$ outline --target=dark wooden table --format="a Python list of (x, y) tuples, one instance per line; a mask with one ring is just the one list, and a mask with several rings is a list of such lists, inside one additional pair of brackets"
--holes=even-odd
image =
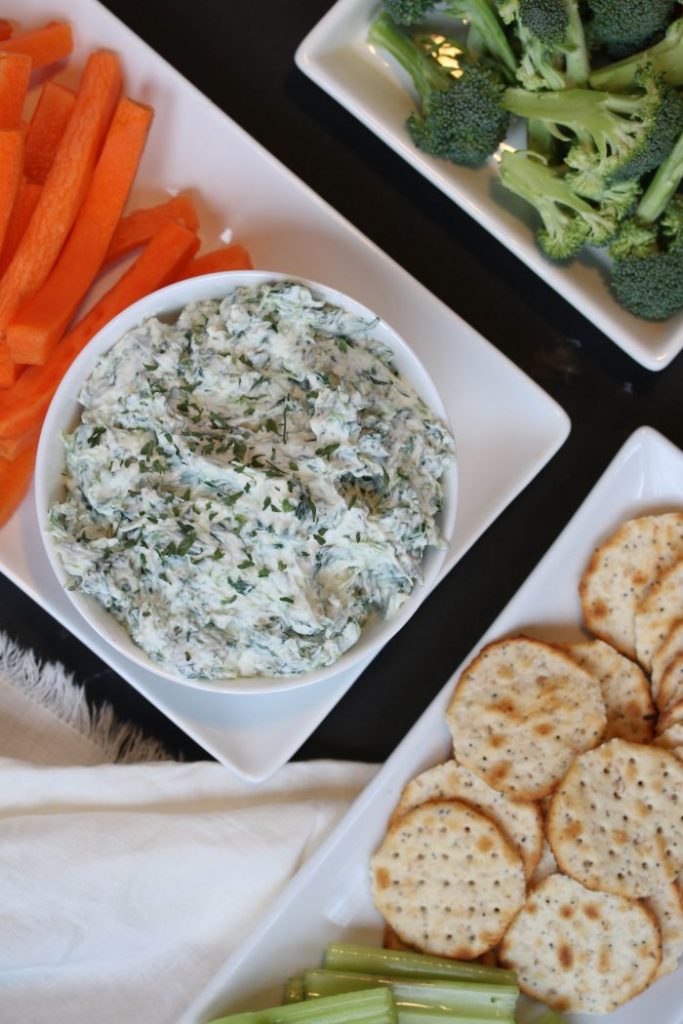
[[(328, 757), (381, 761), (387, 756), (513, 594), (572, 515), (627, 437), (640, 425), (651, 425), (683, 447), (683, 355), (661, 373), (651, 373), (635, 363), (499, 244), (295, 68), (295, 47), (331, 5), (330, 0), (193, 0), (105, 0), (108, 7), (305, 182), (517, 364), (564, 407), (573, 421), (571, 435), (556, 457), (496, 521), (367, 670), (296, 755), (301, 758)], [(0, 576), (0, 628), (44, 657), (62, 661), (85, 685), (93, 703), (108, 699), (120, 714), (165, 741), (172, 752), (193, 760), (207, 755), (133, 689), (6, 580)]]

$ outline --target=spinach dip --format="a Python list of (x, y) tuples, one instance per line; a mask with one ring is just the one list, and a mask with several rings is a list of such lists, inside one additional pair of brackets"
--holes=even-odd
[(223, 300), (188, 304), (173, 325), (151, 318), (126, 333), (99, 361), (81, 389), (82, 421), (64, 440), (66, 452), (66, 498), (50, 509), (50, 530), (72, 587), (94, 597), (125, 626), (133, 640), (153, 659), (182, 676), (201, 679), (293, 675), (330, 665), (355, 643), (371, 615), (392, 616), (419, 582), (426, 547), (443, 545), (435, 519), (442, 503), (441, 479), (453, 460), (453, 438), (394, 367), (390, 350), (373, 338), (373, 324), (321, 299), (300, 283), (281, 281), (240, 288)]

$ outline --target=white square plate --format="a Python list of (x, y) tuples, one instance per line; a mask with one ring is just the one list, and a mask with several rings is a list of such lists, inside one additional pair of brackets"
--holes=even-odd
[[(460, 490), (457, 524), (444, 568), (446, 574), (477, 538), (557, 451), (569, 432), (569, 421), (562, 409), (528, 378), (279, 163), (133, 33), (94, 0), (21, 0), (13, 13), (27, 26), (67, 16), (75, 29), (76, 51), (61, 79), (76, 83), (88, 50), (104, 45), (122, 54), (127, 94), (154, 105), (155, 118), (129, 207), (161, 200), (167, 189), (191, 189), (196, 196), (205, 248), (215, 247), (226, 228), (249, 249), (256, 267), (319, 280), (360, 300), (391, 323), (420, 356), (435, 381), (443, 383), (442, 395), (456, 439)], [(174, 686), (114, 651), (78, 615), (55, 578), (41, 545), (32, 492), (0, 534), (0, 569), (213, 756), (247, 780), (263, 780), (291, 757), (365, 668), (365, 664), (316, 685), (284, 694), (236, 696)]]
[(610, 294), (600, 269), (606, 259), (599, 253), (589, 253), (567, 265), (553, 263), (544, 257), (535, 244), (536, 217), (532, 208), (500, 186), (494, 161), (481, 170), (470, 170), (426, 155), (416, 149), (405, 128), (406, 116), (414, 108), (408, 79), (386, 54), (373, 51), (366, 42), (368, 25), (381, 6), (376, 0), (339, 0), (300, 44), (295, 58), (300, 69), (497, 238), (620, 347), (649, 370), (659, 371), (669, 364), (683, 347), (683, 313), (661, 324), (638, 319), (621, 308)]
[[(386, 830), (388, 818), (406, 781), (450, 755), (451, 743), (443, 715), (460, 671), (486, 642), (521, 631), (543, 639), (568, 640), (581, 638), (577, 584), (594, 548), (626, 518), (683, 507), (683, 453), (653, 429), (642, 427), (630, 437), (553, 546), (449, 682), (416, 723), (329, 838), (295, 878), (246, 943), (232, 957), (184, 1016), (181, 1024), (202, 1024), (221, 1013), (278, 1004), (285, 978), (319, 962), (326, 943), (336, 940), (381, 943), (382, 926), (370, 896), (369, 858)], [(683, 966), (609, 1016), (566, 1015), (571, 1024), (590, 1024), (601, 1020), (616, 1024), (680, 1024), (683, 1020)]]

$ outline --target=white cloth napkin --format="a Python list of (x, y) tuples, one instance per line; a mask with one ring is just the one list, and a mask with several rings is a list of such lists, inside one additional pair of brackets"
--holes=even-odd
[[(34, 686), (27, 697), (0, 646), (0, 754), (11, 748), (12, 757), (0, 757), (0, 1020), (5, 1024), (110, 1024), (171, 1024), (176, 1021), (346, 809), (377, 769), (373, 765), (325, 761), (289, 764), (258, 788), (236, 780), (224, 767), (213, 763), (98, 764), (97, 742), (36, 699)], [(65, 749), (75, 763), (64, 764)]]

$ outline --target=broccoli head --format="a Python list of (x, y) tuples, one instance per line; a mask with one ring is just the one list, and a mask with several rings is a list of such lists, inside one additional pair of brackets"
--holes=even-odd
[(533, 91), (541, 89), (557, 90), (586, 84), (589, 73), (588, 54), (577, 0), (499, 0), (499, 12), (504, 22), (515, 25), (521, 55), (516, 77), (525, 88)]
[(505, 187), (525, 200), (536, 209), (542, 221), (542, 226), (537, 233), (537, 243), (546, 256), (556, 260), (565, 260), (574, 256), (585, 244), (604, 245), (617, 233), (620, 218), (614, 210), (595, 203), (577, 195), (572, 188), (570, 180), (561, 172), (551, 167), (535, 153), (521, 150), (503, 152), (500, 163), (500, 180)]
[[(448, 15), (459, 21), (467, 23), (469, 28), (468, 49), (472, 42), (473, 35), (477, 36), (477, 51), (484, 51), (500, 62), (505, 72), (514, 80), (517, 63), (511, 47), (499, 18), (491, 0), (449, 0), (444, 4), (439, 5), (440, 13)], [(385, 8), (395, 23), (402, 25), (412, 25), (418, 23), (436, 6), (437, 0), (385, 0)]]
[(565, 160), (568, 166), (601, 183), (603, 187), (611, 183), (639, 177), (654, 169), (664, 160), (683, 128), (683, 99), (647, 67), (637, 74), (638, 94), (613, 94), (597, 90), (579, 89), (530, 93), (522, 89), (507, 89), (502, 103), (513, 115), (544, 120), (555, 135), (572, 143)]
[(609, 250), (612, 257), (611, 285), (618, 302), (633, 315), (652, 320), (664, 320), (683, 309), (683, 198), (674, 196), (659, 220), (653, 225), (644, 225), (635, 220), (627, 222)]
[(590, 76), (590, 83), (593, 88), (616, 92), (632, 90), (637, 75), (647, 64), (651, 65), (655, 73), (662, 76), (669, 85), (683, 86), (683, 18), (679, 18), (669, 26), (663, 39), (654, 45), (618, 62), (593, 71)]
[(408, 117), (407, 126), (415, 144), (426, 153), (472, 167), (480, 167), (498, 147), (507, 132), (510, 117), (500, 104), (505, 87), (501, 77), (488, 67), (464, 63), (453, 73), (440, 65), (420, 45), (385, 14), (380, 14), (371, 25), (368, 40), (371, 44), (387, 50), (412, 77), (418, 97), (419, 109)]
[(622, 57), (632, 54), (656, 41), (662, 37), (669, 23), (678, 0), (586, 0), (587, 9), (586, 30), (591, 48), (604, 50), (611, 57)]
[(403, 25), (411, 25), (419, 22), (432, 10), (435, 5), (436, 0), (384, 0), (384, 7), (394, 22)]

